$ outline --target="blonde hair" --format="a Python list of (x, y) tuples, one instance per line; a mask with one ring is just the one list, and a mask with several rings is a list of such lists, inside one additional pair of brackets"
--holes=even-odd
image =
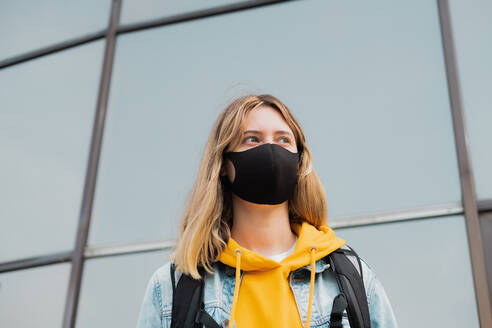
[(178, 270), (190, 275), (196, 279), (200, 278), (199, 267), (203, 267), (208, 274), (213, 272), (213, 262), (217, 261), (222, 251), (226, 246), (230, 236), (230, 230), (232, 223), (232, 198), (229, 191), (224, 190), (220, 177), (221, 169), (223, 165), (223, 153), (234, 149), (240, 144), (243, 131), (243, 123), (247, 113), (261, 106), (269, 106), (279, 111), (293, 132), (300, 157), (298, 168), (298, 181), (292, 196), (288, 201), (289, 218), (291, 223), (299, 223), (305, 221), (317, 227), (325, 223), (327, 212), (326, 201), (324, 189), (312, 165), (312, 158), (303, 133), (299, 124), (286, 105), (272, 95), (264, 94), (260, 95), (248, 95), (240, 97), (231, 102), (220, 114), (215, 123), (207, 142), (196, 180), (188, 198), (182, 217), (178, 239), (175, 250), (171, 256), (171, 261), (175, 263)]

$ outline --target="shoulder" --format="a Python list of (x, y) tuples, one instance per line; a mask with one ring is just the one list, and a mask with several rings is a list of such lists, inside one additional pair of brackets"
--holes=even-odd
[(363, 272), (363, 278), (364, 286), (366, 290), (367, 299), (369, 307), (375, 303), (375, 299), (382, 296), (380, 295), (382, 294), (386, 295), (383, 287), (375, 272), (365, 259), (359, 257), (362, 266)]
[(364, 285), (371, 319), (371, 325), (374, 327), (398, 327), (391, 303), (381, 282), (378, 278), (375, 272), (367, 262), (365, 259), (359, 257), (362, 268), (362, 272)]
[(363, 279), (363, 283), (365, 288), (368, 299), (369, 300), (372, 296), (376, 287), (377, 278), (375, 272), (365, 259), (359, 256), (357, 250), (353, 248), (348, 245), (345, 245), (340, 249), (354, 253), (348, 253), (347, 257), (361, 275)]
[(170, 276), (170, 263), (166, 263), (154, 271), (148, 280), (143, 299), (141, 304), (139, 316), (137, 322), (137, 328), (151, 328), (169, 327), (172, 310), (172, 288)]
[[(152, 292), (156, 300), (158, 300), (163, 316), (170, 314), (172, 310), (172, 306), (173, 290), (172, 281), (170, 272), (171, 262), (167, 262), (161, 266), (156, 269), (151, 276), (148, 283), (147, 289)], [(177, 271), (175, 275), (175, 281), (177, 282), (179, 279), (180, 273)]]
[(366, 293), (368, 298), (368, 302), (370, 303), (370, 301), (375, 291), (377, 278), (375, 272), (367, 262), (365, 259), (360, 258), (361, 264), (362, 264), (363, 274), (363, 279), (364, 285), (366, 289)]
[[(170, 276), (171, 268), (171, 262), (169, 261), (157, 268), (153, 273), (151, 278), (155, 280), (157, 282), (164, 285), (169, 284), (171, 284), (171, 274)], [(177, 272), (176, 270), (176, 277), (179, 273), (178, 270)]]
[[(163, 316), (171, 315), (172, 310), (173, 292), (173, 280), (171, 276), (171, 262), (167, 262), (154, 271), (149, 280), (147, 289), (153, 293), (156, 299), (158, 299), (161, 306)], [(208, 290), (211, 288), (219, 291), (223, 289), (224, 281), (227, 274), (220, 264), (215, 263), (213, 267), (214, 269), (214, 273), (205, 275), (205, 284)], [(182, 275), (182, 272), (176, 269), (174, 273), (174, 283), (176, 287)]]

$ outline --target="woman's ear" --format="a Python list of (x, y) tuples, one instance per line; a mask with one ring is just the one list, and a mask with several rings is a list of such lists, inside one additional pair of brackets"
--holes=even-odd
[(235, 177), (235, 169), (233, 164), (229, 159), (225, 159), (223, 163), (220, 171), (220, 175), (223, 176), (227, 176), (227, 177), (231, 183), (234, 181)]

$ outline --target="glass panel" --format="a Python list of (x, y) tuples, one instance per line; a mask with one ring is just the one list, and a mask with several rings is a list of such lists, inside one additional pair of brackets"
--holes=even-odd
[(428, 1), (397, 3), (391, 1), (369, 2), (300, 1), (287, 3), (124, 35), (118, 39), (116, 58), (90, 239), (90, 243), (117, 243), (153, 239), (174, 238), (185, 198), (194, 180), (205, 143), (216, 116), (229, 100), (247, 92), (263, 92), (275, 95), (285, 102), (301, 120), (314, 157), (314, 163), (327, 191), (329, 211), (331, 217), (460, 201), (460, 188), (443, 60), (436, 4)]
[(463, 216), (446, 217), (352, 228), (337, 229), (336, 234), (345, 239), (372, 268), (380, 279), (391, 301), (400, 327), (479, 327), (465, 224)]
[(73, 248), (80, 209), (97, 94), (103, 50), (103, 41), (93, 43), (11, 67), (0, 71), (0, 148), (2, 152), (2, 159), (0, 163), (0, 224), (0, 262), (13, 259)]
[(122, 10), (120, 22), (124, 24), (140, 22), (184, 13), (192, 11), (210, 8), (233, 3), (244, 2), (244, 0), (209, 0), (205, 1), (201, 0), (173, 1), (151, 0), (124, 0), (122, 4)]
[(63, 0), (23, 0), (19, 1), (0, 1), (0, 60), (77, 37), (106, 28), (109, 20), (111, 0), (105, 0), (67, 1)]
[(62, 323), (70, 272), (70, 266), (67, 262), (62, 264), (52, 265), (0, 274), (0, 322), (2, 327), (28, 328), (35, 327), (61, 327)]
[(464, 108), (466, 116), (466, 120), (477, 194), (479, 198), (492, 198), (492, 154), (490, 150), (492, 143), (492, 129), (489, 128), (492, 121), (492, 94), (491, 90), (492, 80), (492, 2), (484, 0), (461, 1), (453, 0), (450, 4), (452, 22), (455, 39), (458, 65), (462, 90)]
[(150, 253), (126, 255), (87, 260), (85, 264), (80, 300), (76, 323), (77, 327), (135, 327), (146, 286), (154, 271), (168, 261), (168, 252), (161, 251)]
[(487, 274), (489, 290), (490, 299), (492, 300), (492, 212), (488, 212), (480, 215), (480, 220), (483, 245)]

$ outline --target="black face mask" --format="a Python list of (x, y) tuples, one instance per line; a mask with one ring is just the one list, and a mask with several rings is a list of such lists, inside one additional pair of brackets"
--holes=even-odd
[(231, 191), (244, 200), (260, 204), (279, 204), (289, 199), (297, 182), (297, 167), (299, 159), (299, 153), (293, 153), (281, 146), (274, 144), (267, 143), (244, 151), (238, 152), (229, 152), (224, 154), (224, 157), (230, 159), (235, 168), (235, 177), (232, 185), (226, 175), (222, 180)]

